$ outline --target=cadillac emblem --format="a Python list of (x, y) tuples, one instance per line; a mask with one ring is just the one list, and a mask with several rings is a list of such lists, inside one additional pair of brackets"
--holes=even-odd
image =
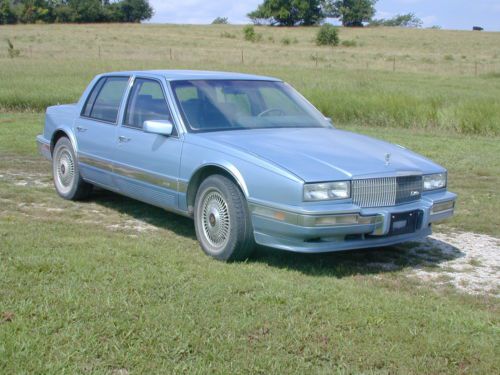
[(386, 153), (385, 156), (385, 164), (386, 166), (390, 165), (391, 154), (390, 153)]

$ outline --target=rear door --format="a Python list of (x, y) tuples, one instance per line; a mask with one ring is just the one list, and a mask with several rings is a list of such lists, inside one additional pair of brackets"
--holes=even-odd
[(74, 132), (76, 136), (78, 145), (78, 155), (82, 176), (87, 180), (104, 186), (113, 189), (111, 173), (115, 155), (116, 137), (118, 115), (124, 99), (124, 95), (130, 80), (130, 76), (105, 76), (97, 81), (83, 106), (80, 116), (76, 119)]
[(172, 135), (167, 136), (143, 132), (143, 122), (149, 120), (167, 120), (174, 123), (161, 80), (149, 78), (136, 77), (127, 99), (122, 121), (117, 130), (116, 163), (114, 168), (116, 183), (121, 192), (134, 198), (165, 208), (174, 209), (178, 208), (178, 177), (182, 146), (182, 140), (175, 125)]

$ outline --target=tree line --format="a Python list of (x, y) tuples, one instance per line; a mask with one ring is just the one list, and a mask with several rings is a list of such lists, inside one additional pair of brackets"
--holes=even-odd
[(416, 17), (413, 13), (398, 15), (390, 19), (373, 19), (376, 12), (375, 7), (377, 0), (265, 0), (256, 9), (247, 15), (254, 24), (265, 24), (285, 26), (294, 26), (299, 25), (308, 26), (321, 24), (327, 18), (336, 18), (340, 20), (345, 27), (361, 27), (366, 24), (370, 26), (385, 26), (418, 27), (422, 27), (422, 21)]
[(120, 0), (116, 1), (104, 0), (0, 0), (0, 24), (33, 23), (85, 23), (108, 22), (140, 22), (151, 18), (154, 12), (148, 0)]

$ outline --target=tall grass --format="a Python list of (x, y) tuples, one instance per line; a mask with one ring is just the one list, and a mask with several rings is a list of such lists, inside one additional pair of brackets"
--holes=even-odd
[[(253, 43), (244, 40), (241, 26), (121, 25), (31, 25), (1, 28), (22, 52), (20, 57), (9, 58), (6, 49), (0, 53), (0, 111), (42, 111), (49, 105), (76, 101), (87, 84), (95, 74), (108, 71), (134, 69), (188, 68), (239, 71), (277, 76), (291, 83), (307, 96), (319, 109), (339, 123), (412, 128), (434, 128), (468, 134), (500, 135), (500, 81), (495, 66), (500, 71), (500, 33), (453, 32), (438, 30), (398, 30), (386, 29), (352, 30), (340, 29), (341, 40), (356, 40), (358, 47), (317, 47), (314, 42), (315, 28), (254, 28), (262, 39)], [(273, 42), (285, 39), (295, 41), (285, 46)], [(236, 38), (221, 38), (221, 32), (229, 33)], [(474, 70), (476, 60), (480, 63), (477, 77)], [(461, 57), (447, 60), (448, 55)]]

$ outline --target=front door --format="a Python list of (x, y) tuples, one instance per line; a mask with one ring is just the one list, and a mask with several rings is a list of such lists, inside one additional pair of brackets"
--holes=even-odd
[(130, 78), (126, 76), (109, 76), (102, 78), (95, 84), (84, 105), (81, 114), (74, 123), (74, 132), (78, 146), (78, 156), (81, 173), (84, 179), (114, 190), (111, 172), (113, 167), (118, 116), (120, 106)]
[(175, 127), (171, 136), (148, 133), (143, 131), (144, 121), (153, 120), (164, 120), (173, 121), (161, 82), (153, 79), (136, 78), (128, 97), (121, 125), (117, 128), (116, 149), (114, 176), (116, 184), (122, 193), (145, 202), (166, 208), (173, 209), (178, 208), (178, 182), (179, 167), (182, 148), (182, 142)]

